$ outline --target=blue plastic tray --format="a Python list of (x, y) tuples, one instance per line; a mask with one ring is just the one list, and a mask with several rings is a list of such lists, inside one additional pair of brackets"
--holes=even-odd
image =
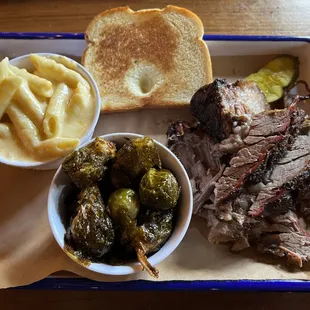
[[(74, 289), (79, 290), (136, 290), (141, 291), (152, 290), (165, 291), (186, 290), (199, 291), (203, 290), (208, 291), (274, 291), (299, 292), (310, 292), (310, 281), (292, 280), (233, 280), (229, 281), (223, 280), (193, 281), (175, 281), (159, 282), (136, 280), (138, 281), (120, 282), (98, 282), (87, 279), (70, 277), (71, 278), (53, 277), (49, 277), (29, 285), (16, 288), (14, 289), (66, 289), (70, 290)], [(0, 32), (0, 39), (32, 40), (30, 39), (41, 40), (84, 40), (84, 33), (46, 33)], [(297, 41), (310, 43), (310, 37), (274, 36), (255, 36), (233, 35), (204, 35), (204, 41), (262, 41), (277, 42), (290, 41), (295, 42)]]

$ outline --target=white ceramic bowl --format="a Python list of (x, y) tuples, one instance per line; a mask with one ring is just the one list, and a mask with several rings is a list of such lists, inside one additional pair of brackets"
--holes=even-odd
[[(193, 204), (192, 191), (190, 181), (186, 172), (183, 166), (176, 156), (166, 147), (159, 142), (155, 141), (158, 150), (161, 158), (163, 167), (172, 171), (181, 187), (181, 193), (178, 206), (177, 218), (173, 232), (171, 236), (162, 248), (156, 253), (149, 257), (150, 263), (154, 266), (158, 264), (166, 258), (177, 248), (184, 236), (188, 228), (191, 219)], [(61, 216), (64, 206), (64, 198), (70, 187), (70, 180), (60, 166), (52, 181), (49, 192), (48, 199), (48, 215), (51, 228), (55, 238), (60, 247), (64, 250), (64, 240), (65, 228)], [(128, 275), (142, 270), (141, 264), (137, 261), (120, 266), (114, 266), (102, 263), (92, 263), (88, 266), (81, 265), (90, 270), (98, 273), (112, 275)], [(133, 138), (142, 137), (142, 135), (130, 133), (116, 133), (100, 136), (104, 139), (115, 142), (118, 148), (126, 142), (125, 138)], [(65, 250), (65, 252), (68, 256), (78, 263), (80, 262)], [(83, 145), (91, 143), (89, 142)]]
[[(91, 124), (84, 136), (80, 138), (80, 145), (83, 144), (91, 139), (93, 134), (100, 115), (100, 104), (101, 106), (100, 94), (96, 83), (88, 71), (81, 65), (75, 61), (67, 57), (68, 61), (72, 63), (75, 70), (83, 76), (87, 80), (91, 87), (93, 94), (95, 98), (95, 111), (92, 123)], [(62, 159), (61, 158), (56, 160), (41, 162), (34, 161), (34, 162), (23, 161), (15, 160), (10, 160), (4, 157), (0, 157), (0, 163), (4, 164), (18, 167), (35, 169), (42, 170), (54, 169), (58, 168), (61, 163)], [(10, 64), (19, 68), (24, 68), (29, 71), (33, 71), (34, 68), (30, 59), (30, 53), (10, 60)], [(61, 55), (50, 53), (35, 53), (45, 57), (55, 58), (60, 57), (64, 57)]]

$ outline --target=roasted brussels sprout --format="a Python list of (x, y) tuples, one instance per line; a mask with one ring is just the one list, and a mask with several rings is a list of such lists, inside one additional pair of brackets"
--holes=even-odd
[(156, 166), (161, 167), (161, 163), (159, 155), (156, 146), (154, 142), (151, 138), (147, 137), (143, 137), (141, 138), (133, 139), (124, 144), (122, 148), (118, 151), (116, 155), (115, 162), (112, 168), (112, 181), (113, 185), (117, 188), (124, 187), (133, 187), (137, 186), (142, 177), (147, 171), (149, 169)]
[(105, 140), (99, 137), (97, 137), (93, 142), (88, 145), (77, 150), (68, 155), (64, 160), (62, 166), (64, 170), (69, 176), (74, 183), (80, 188), (88, 186), (102, 179), (107, 169), (106, 165), (109, 160), (115, 157), (116, 151), (116, 147), (114, 143)]
[(74, 185), (65, 193), (64, 204), (65, 208), (60, 208), (59, 210), (63, 223), (66, 228), (70, 226), (72, 219), (76, 216), (78, 207), (78, 194), (80, 193), (80, 189)]
[(166, 210), (172, 208), (174, 208), (177, 204), (180, 192), (180, 188), (176, 179), (172, 173), (168, 170), (164, 169), (158, 170), (151, 167), (141, 180), (139, 188), (139, 192), (141, 203), (152, 209), (159, 209)]
[(166, 242), (172, 231), (172, 224), (173, 212), (170, 210), (167, 211), (147, 210), (139, 219), (140, 226), (136, 223), (138, 222), (139, 204), (138, 196), (132, 189), (123, 189), (123, 188), (115, 191), (110, 197), (108, 202), (109, 212), (114, 223), (120, 226), (121, 233), (120, 236), (120, 242), (128, 248), (130, 246), (135, 249), (138, 259), (143, 267), (147, 270), (149, 274), (155, 277), (158, 277), (158, 270), (149, 264), (146, 255), (156, 251)]
[(132, 234), (132, 238), (131, 243), (136, 250), (138, 259), (142, 266), (147, 270), (149, 274), (153, 276), (158, 277), (159, 273), (157, 269), (151, 265), (145, 256), (159, 250), (161, 246), (165, 243), (170, 236), (172, 232), (173, 228), (173, 209), (170, 210), (163, 211), (161, 210), (147, 210), (145, 214), (139, 219), (143, 224), (135, 228)]
[(114, 241), (114, 231), (112, 222), (105, 208), (99, 189), (96, 185), (92, 185), (81, 190), (77, 204), (77, 215), (73, 218), (70, 229), (70, 233), (75, 245), (79, 248), (74, 250), (80, 250), (85, 254), (97, 258), (101, 257), (110, 250)]
[(134, 190), (130, 189), (121, 188), (112, 193), (108, 201), (109, 213), (114, 223), (123, 227), (127, 225), (129, 221), (135, 221), (137, 217), (139, 210), (140, 204), (137, 193)]
[[(120, 243), (128, 248), (130, 246), (135, 247), (132, 242), (133, 242), (137, 228), (137, 218), (140, 206), (137, 193), (131, 189), (127, 189), (121, 188), (112, 193), (108, 201), (109, 213), (114, 223), (119, 226), (121, 232), (120, 235)], [(152, 270), (152, 266), (148, 267), (149, 264), (146, 258), (146, 262), (143, 261), (142, 265), (148, 270)], [(156, 271), (149, 273), (156, 276)], [(138, 254), (137, 250), (135, 249)]]
[(170, 236), (172, 232), (172, 223), (174, 212), (173, 210), (147, 210), (144, 214), (140, 216), (139, 221), (141, 225), (137, 227), (134, 237), (134, 244), (139, 243), (143, 244), (143, 248), (146, 255), (151, 253), (159, 250), (161, 246), (165, 243)]

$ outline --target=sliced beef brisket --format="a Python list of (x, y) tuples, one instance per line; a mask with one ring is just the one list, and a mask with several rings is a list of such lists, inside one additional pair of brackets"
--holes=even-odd
[(264, 253), (272, 254), (281, 257), (287, 258), (289, 262), (302, 268), (303, 262), (310, 262), (310, 236), (308, 232), (301, 227), (299, 220), (295, 213), (291, 211), (284, 214), (266, 218), (260, 223), (260, 227), (258, 243), (258, 250)]
[(274, 167), (270, 176), (270, 181), (259, 193), (250, 209), (249, 214), (252, 216), (260, 216), (264, 213), (266, 215), (284, 213), (291, 209), (294, 209), (298, 202), (297, 199), (300, 200), (310, 191), (310, 137), (306, 136), (299, 136), (295, 141), (285, 156)]
[(206, 202), (210, 199), (213, 194), (214, 188), (216, 183), (222, 174), (224, 167), (221, 163), (219, 157), (214, 154), (215, 145), (199, 128), (195, 127), (191, 128), (188, 123), (181, 121), (177, 121), (169, 126), (167, 134), (170, 148), (181, 161), (189, 176), (192, 186), (194, 201), (194, 213), (197, 213)]
[(229, 137), (234, 131), (243, 134), (239, 131), (246, 131), (253, 115), (269, 109), (270, 108), (264, 95), (255, 83), (248, 81), (239, 80), (232, 84), (228, 83), (223, 79), (215, 79), (212, 83), (204, 86), (197, 91), (192, 98), (190, 105), (192, 113), (196, 117), (203, 127), (208, 135), (216, 142), (219, 142)]
[(256, 173), (259, 169), (264, 170), (262, 166), (266, 166), (267, 161), (278, 148), (284, 148), (287, 143), (287, 139), (284, 140), (283, 136), (270, 136), (272, 137), (267, 137), (258, 143), (244, 148), (239, 151), (236, 156), (231, 159), (230, 166), (225, 169), (223, 175), (216, 184), (215, 195), (215, 199), (216, 203), (220, 204), (226, 200), (234, 198), (238, 195), (243, 188), (246, 182), (251, 176), (251, 174)]
[[(246, 241), (251, 233), (252, 226), (256, 224), (262, 219), (255, 219), (248, 216), (249, 209), (256, 200), (258, 195), (266, 189), (265, 179), (270, 175), (275, 163), (280, 161), (283, 156), (292, 156), (286, 151), (291, 147), (295, 136), (298, 132), (304, 119), (304, 112), (294, 107), (287, 109), (261, 113), (254, 117), (248, 136), (243, 140), (247, 146), (243, 148), (231, 159), (228, 167), (224, 170), (223, 175), (215, 185), (215, 192), (216, 214), (219, 222), (212, 226), (209, 237), (209, 242), (218, 242), (233, 241), (232, 250), (240, 250), (249, 245)], [(283, 194), (281, 202), (291, 203), (291, 199)], [(286, 205), (284, 210), (289, 210)]]
[(291, 108), (282, 110), (275, 110), (261, 113), (254, 116), (249, 132), (249, 135), (244, 139), (245, 147), (240, 150), (231, 160), (229, 165), (226, 169), (216, 185), (215, 194), (215, 202), (219, 204), (228, 199), (234, 198), (244, 187), (246, 183), (257, 183), (263, 181), (267, 173), (280, 158), (284, 156), (288, 148), (293, 141), (293, 137), (298, 133), (304, 118), (304, 112), (292, 106)]
[[(229, 200), (219, 206), (217, 210), (217, 216), (218, 222), (214, 221), (209, 236), (209, 241), (214, 243), (231, 241), (233, 243), (232, 250), (240, 250), (252, 243), (260, 243), (261, 250), (266, 252), (284, 256), (298, 263), (309, 260), (310, 249), (306, 247), (310, 245), (310, 237), (300, 226), (296, 221), (296, 216), (294, 212), (298, 212), (307, 220), (306, 216), (310, 214), (308, 202), (310, 190), (310, 137), (306, 136), (298, 136), (288, 152), (274, 167), (270, 176), (271, 181), (267, 184), (261, 186), (256, 194), (243, 193), (236, 198), (230, 201)], [(272, 235), (265, 235), (272, 232)], [(293, 249), (299, 249), (297, 252)], [(299, 208), (295, 209), (299, 204)]]
[[(229, 84), (225, 81), (217, 79), (213, 83), (198, 90), (191, 101), (191, 109), (201, 124), (193, 128), (185, 122), (179, 121), (171, 125), (168, 130), (169, 146), (182, 162), (191, 180), (194, 198), (194, 212), (207, 220), (210, 231), (208, 238), (211, 243), (230, 242), (233, 250), (239, 251), (252, 245), (258, 246), (259, 251), (286, 258), (292, 263), (301, 267), (304, 262), (310, 262), (310, 234), (300, 225), (299, 216), (310, 225), (310, 136), (299, 136), (306, 114), (293, 104), (288, 109), (265, 111), (268, 107), (255, 88), (243, 82)], [(254, 102), (250, 107), (247, 102)]]
[[(310, 199), (304, 199), (299, 202), (298, 209), (301, 216), (305, 221), (308, 226), (310, 226)], [(310, 194), (310, 191), (309, 192)]]

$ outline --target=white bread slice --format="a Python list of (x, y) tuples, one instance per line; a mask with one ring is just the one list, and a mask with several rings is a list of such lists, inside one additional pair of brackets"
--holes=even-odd
[(97, 83), (100, 91), (102, 108), (102, 112), (119, 112), (144, 108), (154, 108), (158, 107), (171, 108), (189, 105), (190, 99), (197, 89), (206, 84), (212, 82), (212, 70), (210, 57), (208, 49), (202, 38), (204, 31), (203, 25), (198, 16), (186, 9), (168, 5), (165, 9), (153, 9), (133, 11), (128, 7), (123, 7), (107, 10), (96, 16), (87, 27), (85, 37), (88, 44), (82, 58), (82, 63), (92, 75)]

